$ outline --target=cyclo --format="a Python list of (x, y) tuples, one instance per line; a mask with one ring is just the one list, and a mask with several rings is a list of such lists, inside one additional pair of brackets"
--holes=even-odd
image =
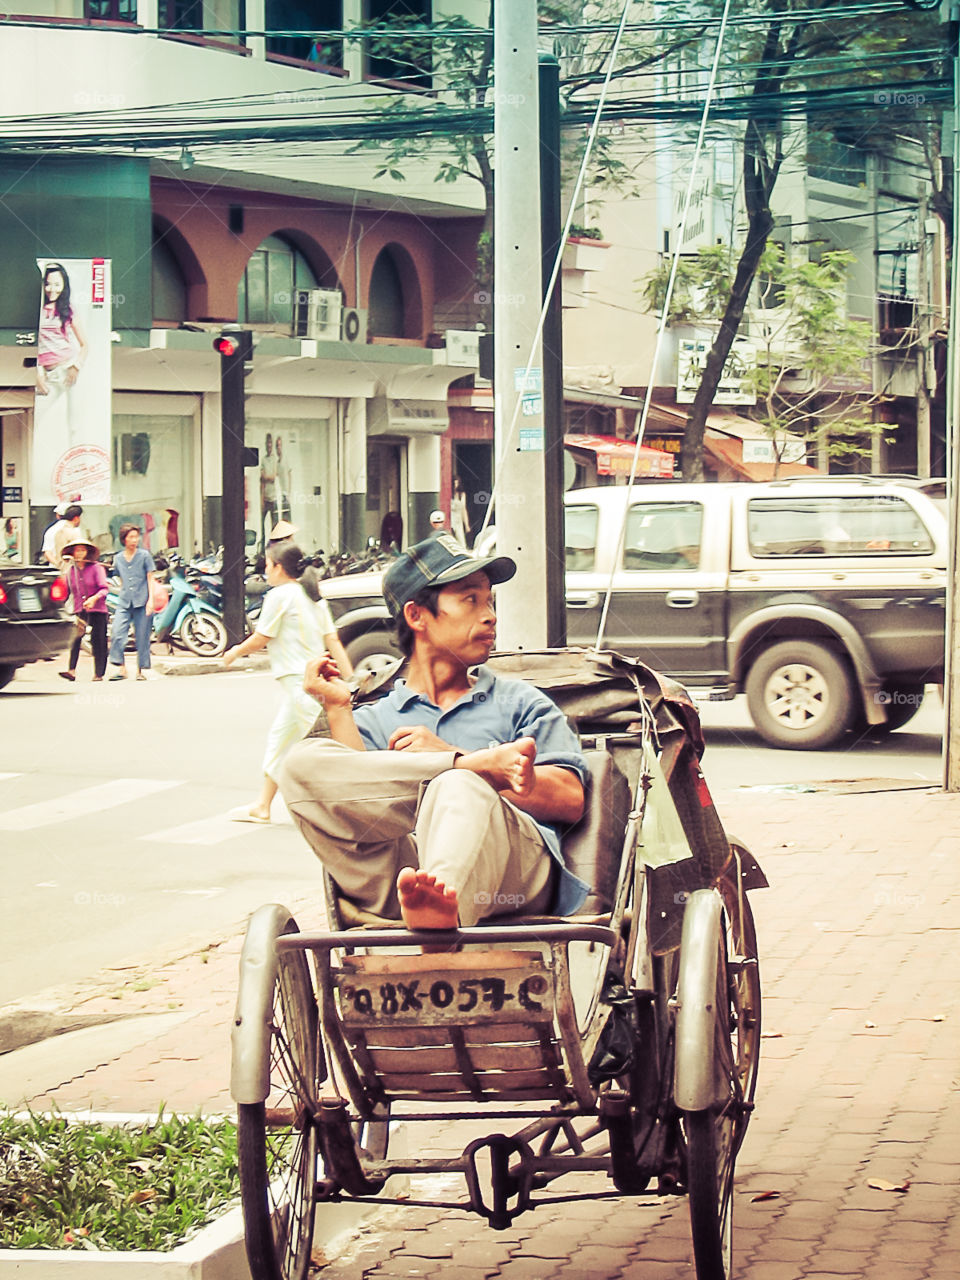
[[(750, 851), (725, 835), (699, 765), (703, 744), (696, 710), (685, 691), (634, 660), (606, 651), (565, 649), (490, 657), (495, 672), (531, 681), (552, 697), (579, 733), (591, 773), (587, 812), (563, 840), (564, 861), (594, 888), (581, 914), (567, 918), (509, 916), (450, 932), (414, 932), (356, 909), (325, 876), (330, 932), (301, 932), (285, 907), (264, 905), (251, 918), (242, 953), (233, 1040), (231, 1091), (238, 1107), (239, 1168), (247, 1254), (254, 1280), (303, 1280), (310, 1266), (316, 1204), (378, 1195), (392, 1174), (465, 1176), (466, 1198), (447, 1207), (472, 1210), (498, 1230), (540, 1204), (602, 1196), (688, 1195), (697, 1280), (728, 1280), (732, 1272), (734, 1166), (753, 1107), (760, 1046), (760, 987), (756, 935), (746, 891), (768, 883)], [(467, 1142), (459, 1156), (390, 1154), (391, 1127), (403, 1125), (489, 1121), (490, 1134)], [(567, 1174), (604, 1173), (614, 1187), (553, 1197), (541, 1193)], [(421, 953), (425, 941), (450, 949)]]

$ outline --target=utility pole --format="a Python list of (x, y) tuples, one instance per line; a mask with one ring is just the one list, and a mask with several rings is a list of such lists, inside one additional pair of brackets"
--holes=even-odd
[(560, 152), (559, 61), (551, 55), (540, 53), (538, 74), (539, 104), (541, 239), (541, 267), (543, 296), (546, 309), (542, 335), (544, 427), (545, 539), (550, 552), (546, 565), (547, 579), (546, 584), (547, 644), (552, 648), (566, 646), (564, 515), (564, 407), (562, 317), (562, 277), (558, 272), (551, 294), (547, 295), (557, 256), (562, 252), (562, 234)]
[[(960, 358), (957, 308), (960, 295), (960, 207), (954, 191), (951, 278), (949, 304), (947, 418), (947, 451), (946, 466), (949, 519), (945, 675), (944, 768), (944, 789), (949, 792), (960, 791), (960, 664), (954, 659), (960, 615), (960, 586), (957, 573), (958, 557), (958, 485), (960, 481), (960, 451), (958, 447), (958, 427), (960, 423)], [(947, 8), (947, 37), (953, 53), (954, 98), (952, 155), (954, 180), (960, 171), (960, 79), (960, 2), (951, 0)]]
[(930, 262), (927, 223), (928, 208), (926, 194), (922, 190), (918, 205), (918, 243), (917, 360), (916, 440), (917, 444), (917, 475), (928, 478), (931, 473), (931, 438), (930, 335), (932, 327), (932, 307), (930, 281)]
[(546, 534), (544, 392), (541, 341), (533, 342), (538, 330), (542, 296), (540, 240), (536, 229), (540, 227), (537, 31), (536, 0), (494, 0), (495, 107), (494, 112), (494, 381), (497, 550), (518, 561), (516, 578), (498, 587), (498, 646), (532, 651), (548, 644), (546, 589), (550, 551)]
[(220, 357), (221, 407), (221, 470), (222, 482), (221, 533), (223, 545), (223, 618), (230, 646), (244, 640), (244, 589), (245, 565), (244, 480), (245, 393), (244, 382), (248, 363), (253, 357), (253, 335), (249, 330), (223, 331), (213, 344)]

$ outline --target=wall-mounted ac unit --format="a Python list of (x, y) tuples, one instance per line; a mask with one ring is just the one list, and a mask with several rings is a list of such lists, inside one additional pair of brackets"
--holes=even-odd
[(341, 317), (341, 341), (348, 343), (367, 343), (367, 325), (368, 313), (366, 309), (350, 308), (344, 308)]
[(341, 315), (343, 308), (343, 299), (339, 290), (312, 289), (297, 292), (294, 319), (294, 336), (315, 340), (340, 341)]

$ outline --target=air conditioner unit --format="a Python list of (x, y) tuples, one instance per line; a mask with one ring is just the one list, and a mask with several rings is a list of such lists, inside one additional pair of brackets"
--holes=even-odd
[(339, 290), (314, 289), (297, 292), (294, 319), (294, 336), (315, 340), (339, 341), (343, 303), (342, 295)]
[(367, 323), (368, 313), (366, 309), (350, 308), (344, 308), (341, 317), (341, 340), (346, 343), (367, 343)]

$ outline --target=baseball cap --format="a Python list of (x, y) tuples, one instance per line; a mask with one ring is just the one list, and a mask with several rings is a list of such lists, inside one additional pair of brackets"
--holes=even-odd
[(444, 523), (445, 519), (444, 513), (440, 510), (435, 510), (430, 513), (429, 522), (432, 525), (441, 525)]
[(449, 585), (482, 570), (486, 573), (492, 585), (507, 581), (515, 575), (517, 566), (508, 556), (475, 557), (450, 534), (441, 534), (415, 544), (400, 555), (385, 574), (382, 585), (383, 594), (391, 614), (395, 619), (402, 612), (403, 606), (425, 587)]
[(56, 505), (54, 509), (54, 514), (58, 517), (63, 518), (68, 507), (73, 504), (69, 501), (65, 501)]

